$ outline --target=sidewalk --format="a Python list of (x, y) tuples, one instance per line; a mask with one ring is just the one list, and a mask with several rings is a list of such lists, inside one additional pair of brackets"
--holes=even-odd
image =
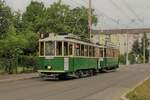
[(38, 73), (27, 73), (23, 74), (17, 74), (7, 75), (9, 74), (5, 75), (0, 75), (0, 83), (3, 82), (7, 82), (20, 80), (27, 79), (35, 78), (39, 77)]

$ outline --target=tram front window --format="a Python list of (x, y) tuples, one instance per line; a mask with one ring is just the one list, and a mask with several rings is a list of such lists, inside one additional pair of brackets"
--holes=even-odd
[(56, 46), (57, 44), (56, 49), (56, 55), (58, 56), (62, 56), (62, 42), (56, 42)]
[(48, 56), (54, 56), (55, 54), (55, 42), (53, 41), (47, 41), (49, 42), (45, 42), (45, 55)]
[(40, 56), (44, 56), (44, 42), (40, 42)]

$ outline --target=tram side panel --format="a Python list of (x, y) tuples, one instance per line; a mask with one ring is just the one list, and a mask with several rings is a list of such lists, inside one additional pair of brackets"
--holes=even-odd
[(39, 72), (41, 73), (42, 71), (43, 75), (45, 72), (45, 74), (56, 73), (64, 73), (65, 71), (66, 69), (67, 71), (67, 67), (64, 71), (64, 57), (56, 57), (50, 58), (46, 57), (48, 58), (44, 57), (40, 57), (39, 60)]
[(96, 70), (98, 65), (97, 64), (97, 58), (84, 58), (77, 57), (73, 58), (74, 60), (73, 59), (74, 63), (73, 64), (74, 68), (74, 72), (78, 70), (87, 70), (92, 69)]

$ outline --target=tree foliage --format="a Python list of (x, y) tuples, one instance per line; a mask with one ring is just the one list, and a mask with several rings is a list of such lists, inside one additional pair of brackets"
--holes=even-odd
[[(145, 55), (146, 53), (145, 57), (147, 62), (149, 58), (149, 50), (148, 49), (149, 45), (149, 41), (147, 37), (147, 34), (144, 34), (141, 40), (141, 44), (138, 40), (135, 41), (132, 47), (132, 51), (135, 56), (135, 57), (139, 57), (139, 59), (140, 63), (142, 59), (143, 61), (144, 47), (145, 46)], [(145, 41), (145, 45), (144, 44)]]
[[(11, 9), (5, 5), (5, 3), (0, 0), (0, 36), (1, 40), (0, 41), (0, 45), (2, 45), (0, 48), (0, 52), (1, 56), (6, 57), (13, 57), (20, 54), (28, 55), (35, 54), (38, 50), (38, 41), (40, 33), (50, 33), (63, 34), (67, 34), (71, 33), (77, 35), (81, 37), (87, 38), (89, 37), (88, 28), (88, 9), (84, 7), (78, 7), (72, 8), (68, 5), (64, 4), (60, 1), (59, 2), (55, 2), (51, 5), (49, 7), (45, 7), (43, 3), (41, 2), (33, 1), (27, 6), (26, 10), (22, 15), (19, 11), (17, 12), (11, 12)], [(94, 10), (92, 10), (92, 19), (93, 25), (97, 25), (97, 18), (95, 14), (94, 16)]]
[(8, 30), (8, 34), (7, 34), (6, 38), (0, 40), (1, 47), (0, 48), (0, 54), (2, 54), (1, 56), (8, 58), (12, 58), (24, 52), (21, 50), (24, 48), (26, 48), (28, 41), (25, 39), (23, 34), (17, 34), (15, 28), (12, 26), (10, 26)]
[[(27, 7), (27, 11), (23, 14), (23, 22), (26, 23), (26, 22), (30, 25), (26, 25), (32, 27), (34, 32), (45, 33), (51, 33), (62, 34), (67, 33), (65, 34), (71, 33), (75, 34), (79, 36), (89, 37), (88, 28), (88, 9), (84, 7), (81, 7), (71, 8), (69, 5), (63, 4), (60, 2), (55, 2), (47, 8), (44, 7), (42, 3), (37, 3), (39, 2), (32, 1), (30, 5)], [(92, 14), (93, 24), (96, 25), (97, 23), (97, 19), (95, 14), (94, 16), (94, 11), (93, 9)], [(32, 19), (31, 17), (32, 15)], [(41, 10), (38, 10), (39, 9)]]
[(1, 38), (5, 37), (7, 32), (12, 20), (12, 14), (9, 7), (6, 6), (2, 0), (0, 0), (0, 38)]

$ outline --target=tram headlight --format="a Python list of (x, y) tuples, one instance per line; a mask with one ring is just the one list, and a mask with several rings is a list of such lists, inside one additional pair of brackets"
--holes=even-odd
[(50, 66), (47, 67), (50, 71), (52, 67)]

